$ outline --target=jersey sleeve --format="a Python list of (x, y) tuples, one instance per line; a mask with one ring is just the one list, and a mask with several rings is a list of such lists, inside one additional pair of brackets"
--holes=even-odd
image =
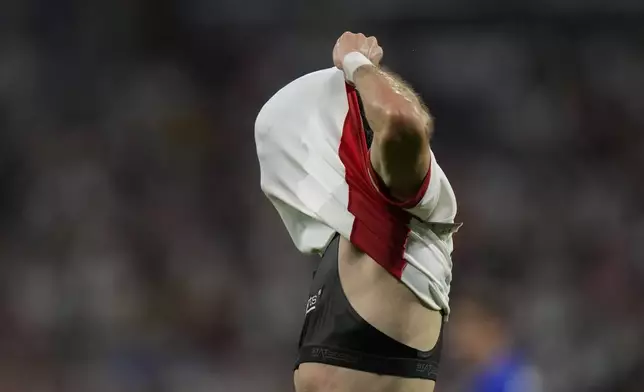
[(393, 197), (388, 189), (371, 164), (368, 165), (368, 173), (377, 190), (390, 204), (398, 206), (405, 209), (410, 209), (417, 206), (423, 199), (428, 191), (432, 176), (431, 169), (432, 164), (430, 160), (430, 167), (416, 195), (405, 200), (399, 200)]
[(424, 185), (414, 201), (413, 205), (406, 206), (406, 209), (415, 216), (422, 220), (427, 221), (450, 223), (454, 222), (456, 211), (456, 205), (455, 196), (451, 186), (445, 174), (439, 166), (433, 153), (431, 153), (431, 161), (429, 170)]
[(407, 211), (422, 221), (432, 221), (437, 222), (452, 223), (456, 214), (455, 197), (451, 187), (444, 173), (436, 161), (434, 154), (430, 151), (431, 157), (428, 171), (420, 187), (414, 196), (406, 200), (399, 200), (393, 197), (385, 185), (371, 165), (368, 166), (369, 174), (376, 188), (381, 195), (389, 204), (397, 206)]

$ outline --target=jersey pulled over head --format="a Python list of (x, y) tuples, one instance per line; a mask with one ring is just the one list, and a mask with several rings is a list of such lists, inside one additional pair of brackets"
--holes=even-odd
[(451, 278), (452, 235), (460, 225), (454, 224), (456, 212), (456, 200), (451, 186), (432, 153), (430, 169), (421, 188), (416, 196), (404, 201), (393, 199), (379, 184), (378, 178), (371, 166), (369, 155), (369, 140), (360, 106), (360, 100), (356, 90), (345, 82), (344, 74), (334, 67), (306, 75), (290, 83), (274, 95), (263, 107), (256, 121), (255, 130), (256, 145), (260, 165), (262, 189), (279, 213), (296, 247), (303, 253), (321, 253), (337, 233), (346, 238), (400, 280), (429, 307), (449, 313), (448, 301)]

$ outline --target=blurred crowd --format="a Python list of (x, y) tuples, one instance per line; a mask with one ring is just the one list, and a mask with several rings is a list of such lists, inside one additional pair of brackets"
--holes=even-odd
[[(437, 121), (433, 149), (457, 194), (463, 227), (455, 239), (453, 292), (455, 297), (472, 285), (486, 285), (509, 310), (509, 335), (539, 369), (547, 392), (637, 392), (644, 386), (644, 119), (644, 52), (641, 45), (644, 17), (633, 7), (623, 14), (575, 14), (572, 0), (564, 18), (547, 12), (521, 19), (503, 6), (459, 16), (467, 1), (455, 2), (451, 13), (431, 2), (408, 19), (382, 17), (393, 3), (379, 0), (373, 18), (360, 18), (359, 5), (351, 5), (353, 16), (330, 21), (342, 2), (332, 1), (328, 9), (316, 3), (201, 1), (15, 1), (0, 3), (0, 339), (0, 392), (62, 392), (291, 391), (291, 373), (314, 258), (298, 255), (274, 210), (261, 194), (253, 136), (254, 116), (273, 92), (299, 75), (331, 65), (331, 48), (343, 30), (360, 30), (378, 37), (385, 51), (385, 63), (405, 78), (421, 93)], [(472, 366), (451, 355), (448, 343), (437, 392), (461, 392)]]

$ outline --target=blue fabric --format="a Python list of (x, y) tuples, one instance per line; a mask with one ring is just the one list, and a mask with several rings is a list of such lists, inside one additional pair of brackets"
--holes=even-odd
[(521, 379), (521, 374), (525, 369), (525, 363), (521, 356), (516, 353), (502, 355), (492, 361), (479, 372), (473, 379), (469, 392), (514, 392), (509, 389), (512, 385), (514, 390), (524, 388), (523, 390), (528, 391), (532, 390), (532, 385), (525, 385), (517, 384), (517, 381)]

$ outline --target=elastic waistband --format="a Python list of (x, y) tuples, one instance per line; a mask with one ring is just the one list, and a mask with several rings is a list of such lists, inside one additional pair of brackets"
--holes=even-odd
[(296, 368), (302, 363), (320, 363), (383, 375), (387, 375), (408, 378), (424, 379), (436, 381), (438, 372), (438, 363), (432, 358), (423, 359), (391, 358), (359, 353), (344, 349), (314, 345), (300, 347), (298, 358), (296, 362)]

